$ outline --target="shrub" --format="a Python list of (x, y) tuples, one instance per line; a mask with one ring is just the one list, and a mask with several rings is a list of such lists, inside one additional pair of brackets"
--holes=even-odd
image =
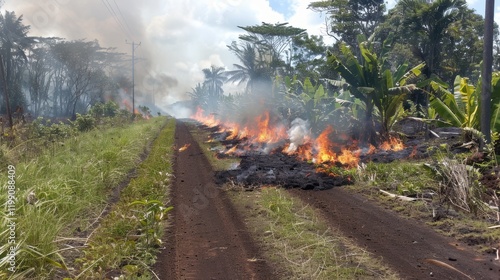
[(95, 126), (96, 125), (96, 121), (94, 117), (93, 116), (89, 114), (83, 115), (77, 113), (76, 115), (77, 115), (76, 119), (73, 124), (74, 124), (78, 131), (83, 132), (92, 130)]

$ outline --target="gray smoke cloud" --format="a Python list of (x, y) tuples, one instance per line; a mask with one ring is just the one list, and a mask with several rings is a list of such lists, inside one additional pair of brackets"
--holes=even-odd
[[(308, 29), (309, 34), (324, 34), (324, 17), (307, 9), (310, 0), (286, 0), (289, 12), (287, 16), (272, 9), (269, 0), (246, 1), (242, 0), (149, 0), (145, 1), (127, 0), (91, 0), (81, 1), (59, 0), (5, 0), (2, 9), (15, 12), (18, 16), (23, 14), (24, 24), (31, 26), (30, 35), (35, 36), (59, 37), (69, 40), (98, 40), (102, 47), (114, 47), (116, 51), (131, 55), (132, 51), (131, 43), (140, 44), (135, 51), (136, 56), (135, 73), (136, 97), (153, 99), (158, 107), (163, 108), (176, 101), (187, 99), (189, 90), (204, 79), (202, 69), (215, 65), (231, 70), (233, 64), (237, 62), (235, 56), (227, 50), (227, 46), (244, 32), (236, 26), (256, 25), (265, 22), (275, 23), (286, 21), (295, 26)], [(233, 88), (229, 84), (227, 92), (231, 92)]]

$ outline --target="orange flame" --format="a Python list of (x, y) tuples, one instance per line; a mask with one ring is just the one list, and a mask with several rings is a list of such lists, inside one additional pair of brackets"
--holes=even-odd
[(132, 108), (132, 106), (128, 100), (124, 99), (122, 102), (122, 103), (126, 108), (129, 112)]
[(194, 116), (191, 117), (207, 126), (212, 127), (216, 126), (220, 124), (219, 120), (217, 120), (213, 114), (209, 115), (208, 117), (204, 115), (204, 110), (198, 107), (196, 112)]
[(388, 141), (383, 142), (379, 147), (382, 150), (387, 151), (391, 150), (392, 151), (400, 151), (404, 149), (405, 147), (401, 140), (394, 137), (390, 137)]
[(287, 137), (286, 131), (284, 127), (274, 127), (270, 125), (270, 117), (269, 112), (265, 112), (263, 116), (260, 116), (255, 119), (257, 123), (257, 128), (254, 134), (256, 134), (256, 141), (263, 143), (268, 143), (277, 142), (281, 140), (286, 139)]
[[(358, 165), (362, 151), (357, 145), (358, 143), (345, 134), (335, 134), (333, 127), (329, 126), (315, 139), (305, 138), (298, 147), (291, 143), (285, 144), (281, 151), (283, 154), (293, 155), (302, 160), (312, 161), (323, 166), (319, 169), (326, 171), (329, 167), (339, 163), (343, 166), (352, 168)], [(286, 128), (278, 122), (273, 120), (270, 113), (266, 112), (243, 125), (231, 122), (223, 122), (217, 119), (213, 114), (206, 116), (200, 107), (192, 118), (210, 127), (220, 125), (220, 132), (227, 132), (227, 140), (248, 138), (248, 145), (238, 145), (239, 148), (233, 147), (225, 152), (227, 154), (240, 154), (245, 150), (254, 148), (256, 143), (277, 143), (281, 141), (285, 142), (289, 137)], [(405, 148), (401, 140), (391, 137), (389, 140), (381, 144), (378, 149), (382, 150), (386, 150), (399, 151)], [(371, 154), (375, 152), (377, 148), (370, 144), (367, 153)], [(345, 144), (340, 145), (330, 139), (331, 136)]]
[(414, 146), (412, 151), (410, 155), (409, 154), (409, 158), (414, 158), (416, 156), (417, 152), (417, 146)]
[(318, 150), (318, 152), (316, 156), (316, 162), (318, 163), (331, 162), (335, 162), (336, 160), (336, 155), (332, 150), (332, 146), (333, 146), (329, 139), (329, 135), (333, 132), (333, 128), (329, 125), (318, 137), (315, 142)]
[(339, 155), (333, 151), (334, 145), (329, 139), (329, 135), (334, 131), (332, 127), (328, 126), (319, 136), (316, 140), (316, 144), (318, 151), (316, 158), (316, 163), (332, 163), (339, 162), (343, 165), (350, 167), (354, 167), (358, 165), (360, 152), (359, 151), (355, 152), (350, 150), (346, 148), (342, 148)]

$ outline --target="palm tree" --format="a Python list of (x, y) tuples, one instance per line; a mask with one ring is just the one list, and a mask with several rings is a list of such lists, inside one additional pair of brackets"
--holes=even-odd
[(223, 95), (223, 91), (222, 87), (226, 79), (225, 73), (224, 71), (224, 67), (217, 67), (213, 65), (210, 68), (206, 68), (202, 70), (205, 76), (205, 80), (203, 85), (208, 91), (209, 95), (213, 98), (218, 99)]
[[(18, 103), (15, 105), (22, 105), (23, 101), (23, 98), (21, 90), (21, 80), (24, 66), (27, 61), (25, 50), (29, 48), (34, 42), (33, 38), (27, 36), (29, 26), (25, 26), (22, 22), (22, 16), (16, 17), (15, 13), (6, 11), (4, 15), (0, 14), (0, 61), (3, 67), (2, 80), (4, 84), (2, 88), (4, 92), (6, 110), (9, 115), (9, 119), (11, 118), (10, 113), (10, 107), (11, 103)], [(10, 93), (12, 95), (10, 101), (8, 102)]]
[(209, 68), (206, 68), (202, 70), (205, 76), (205, 79), (203, 83), (203, 88), (207, 96), (206, 99), (207, 106), (209, 110), (217, 110), (219, 103), (223, 96), (223, 91), (222, 87), (227, 78), (226, 79), (225, 73), (223, 67), (217, 67), (213, 65)]
[(270, 62), (263, 54), (256, 45), (248, 42), (242, 46), (238, 44), (234, 41), (228, 48), (236, 55), (241, 62), (241, 64), (232, 64), (237, 69), (235, 70), (225, 72), (228, 76), (228, 82), (233, 82), (239, 85), (246, 82), (246, 93), (257, 93), (260, 91), (265, 91), (271, 88), (271, 76), (272, 70), (270, 66)]
[(413, 36), (408, 36), (414, 55), (426, 62), (427, 67), (424, 71), (429, 78), (431, 74), (438, 74), (441, 61), (441, 46), (444, 39), (448, 36), (446, 31), (452, 23), (459, 20), (467, 3), (463, 0), (437, 0), (430, 2), (426, 0), (402, 0), (398, 3), (401, 5), (404, 20), (402, 24), (406, 34), (413, 34)]
[(187, 93), (190, 95), (191, 99), (196, 106), (206, 109), (207, 104), (207, 96), (206, 91), (202, 84), (198, 83), (195, 87), (191, 89), (191, 92)]

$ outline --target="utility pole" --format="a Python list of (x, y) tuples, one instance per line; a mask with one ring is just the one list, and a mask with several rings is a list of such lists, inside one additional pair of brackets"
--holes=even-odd
[(491, 90), (492, 70), (493, 50), (494, 10), (495, 0), (486, 0), (485, 7), (485, 21), (484, 38), (483, 61), (482, 86), (481, 101), (481, 109), (480, 121), (481, 131), (484, 136), (484, 140), (481, 139), (480, 144), (481, 151), (486, 143), (491, 143), (491, 127), (490, 123), (491, 119)]
[[(132, 113), (135, 118), (135, 75), (134, 71), (135, 65), (135, 49), (141, 45), (141, 43), (137, 44), (136, 45), (134, 41), (130, 44), (132, 47)], [(130, 43), (125, 42), (128, 44)]]

